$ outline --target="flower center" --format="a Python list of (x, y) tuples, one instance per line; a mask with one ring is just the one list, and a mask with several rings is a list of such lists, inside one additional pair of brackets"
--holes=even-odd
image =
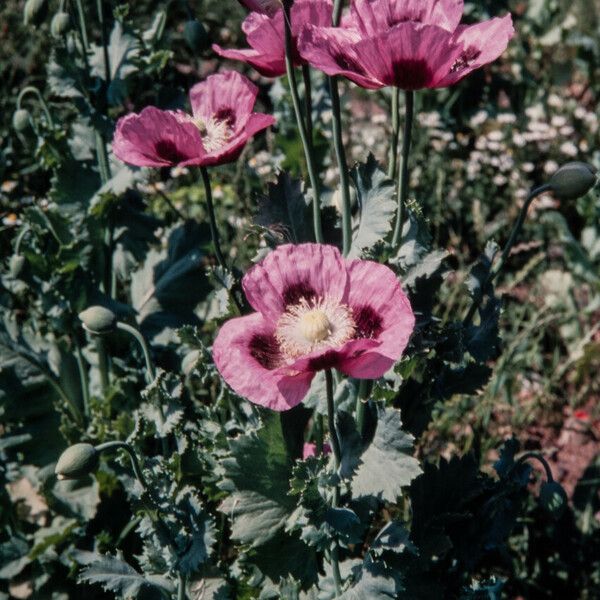
[(315, 343), (325, 340), (331, 334), (331, 324), (325, 312), (318, 309), (307, 312), (300, 317), (298, 324), (300, 331), (307, 341)]
[(192, 117), (192, 122), (198, 129), (201, 135), (204, 148), (209, 154), (218, 150), (227, 144), (233, 135), (233, 131), (229, 124), (228, 120), (221, 120), (211, 116), (208, 120), (198, 117)]
[(339, 347), (355, 335), (355, 324), (351, 309), (326, 297), (310, 299), (302, 298), (299, 303), (289, 306), (279, 319), (275, 334), (281, 352), (286, 359), (293, 359), (316, 350)]

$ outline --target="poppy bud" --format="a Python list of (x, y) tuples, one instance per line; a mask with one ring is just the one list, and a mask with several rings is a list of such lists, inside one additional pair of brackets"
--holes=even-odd
[(52, 19), (50, 28), (51, 34), (54, 38), (60, 38), (69, 31), (70, 23), (70, 18), (69, 14), (63, 11), (59, 11), (54, 15)]
[(24, 25), (32, 24), (36, 25), (42, 22), (46, 17), (48, 8), (46, 0), (27, 0), (24, 7), (23, 17), (24, 17)]
[(115, 330), (117, 323), (117, 317), (111, 310), (101, 306), (92, 306), (83, 311), (79, 315), (79, 317), (82, 322), (85, 329), (93, 334), (100, 335), (109, 333)]
[(18, 109), (13, 113), (12, 122), (13, 128), (18, 132), (23, 132), (29, 128), (31, 124), (31, 116), (28, 110), (24, 109)]
[(192, 372), (196, 365), (198, 359), (200, 355), (200, 350), (193, 350), (187, 354), (183, 359), (181, 364), (181, 368), (184, 375), (189, 376)]
[(198, 53), (207, 48), (209, 43), (208, 34), (204, 26), (197, 19), (190, 19), (184, 24), (183, 36), (188, 46), (194, 53)]
[(576, 161), (563, 164), (552, 176), (548, 182), (548, 186), (559, 199), (572, 200), (584, 196), (587, 192), (593, 188), (597, 181), (596, 169), (591, 165), (583, 162)]
[(561, 485), (555, 481), (547, 481), (542, 484), (540, 489), (539, 500), (541, 506), (545, 510), (555, 519), (559, 519), (567, 507), (568, 501), (565, 491)]
[(99, 454), (95, 447), (87, 443), (78, 443), (67, 448), (61, 455), (55, 468), (55, 472), (58, 479), (78, 479), (94, 472), (98, 466), (99, 458)]
[(12, 278), (17, 279), (22, 272), (26, 261), (25, 257), (19, 254), (16, 254), (10, 257), (9, 264), (9, 272)]

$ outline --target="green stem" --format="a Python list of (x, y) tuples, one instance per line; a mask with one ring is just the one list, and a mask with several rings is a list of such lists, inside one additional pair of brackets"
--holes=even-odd
[(351, 205), (349, 181), (347, 164), (342, 135), (341, 110), (338, 83), (337, 77), (329, 77), (329, 84), (330, 92), (332, 103), (332, 125), (334, 146), (339, 173), (340, 181), (340, 188), (342, 200), (342, 219), (343, 251), (344, 257), (349, 253), (352, 241)]
[(468, 312), (463, 321), (463, 327), (468, 326), (484, 298), (487, 288), (497, 277), (503, 269), (513, 247), (520, 233), (526, 218), (528, 210), (531, 204), (536, 197), (550, 189), (549, 184), (545, 184), (530, 191), (520, 211), (517, 219), (506, 244), (503, 250), (497, 266), (494, 270), (489, 272), (483, 283), (480, 287), (480, 291), (474, 299)]
[(185, 600), (186, 596), (186, 590), (185, 592), (186, 584), (186, 576), (179, 572), (178, 577), (178, 578), (177, 600)]
[(314, 152), (314, 137), (313, 130), (312, 107), (312, 88), (309, 65), (305, 64), (302, 67), (302, 71), (304, 87), (305, 114), (307, 138), (311, 148), (311, 152)]
[(110, 63), (108, 51), (108, 38), (106, 24), (104, 17), (103, 0), (97, 0), (96, 4), (99, 23), (100, 23), (103, 52), (103, 57), (105, 73), (105, 84), (107, 89), (111, 82), (111, 78)]
[(323, 416), (315, 410), (314, 416), (313, 417), (315, 426), (314, 428), (316, 451), (317, 455), (319, 456), (323, 454), (324, 441), (324, 437)]
[(200, 167), (203, 182), (205, 191), (207, 210), (209, 218), (209, 222), (214, 249), (217, 260), (222, 269), (226, 270), (227, 269), (225, 260), (221, 250), (218, 231), (214, 209), (210, 179), (207, 171), (205, 167)]
[(396, 176), (399, 135), (399, 103), (400, 89), (396, 87), (392, 87), (392, 104), (391, 108), (392, 124), (392, 137), (390, 147), (389, 164), (387, 176), (393, 180)]
[(84, 366), (84, 362), (81, 347), (78, 341), (75, 344), (76, 354), (76, 358), (80, 379), (83, 404), (83, 413), (87, 420), (90, 416), (90, 409), (89, 405), (90, 401), (89, 388), (88, 384), (87, 373)]
[(313, 194), (313, 224), (316, 243), (323, 243), (324, 241), (322, 230), (321, 217), (321, 211), (320, 186), (311, 145), (308, 136), (305, 123), (302, 114), (297, 82), (292, 58), (293, 54), (293, 45), (291, 28), (290, 5), (289, 0), (284, 0), (285, 57), (286, 69), (294, 109), (298, 128), (304, 151), (308, 173)]
[(521, 464), (527, 460), (532, 459), (536, 460), (541, 463), (545, 471), (546, 477), (547, 482), (550, 483), (554, 481), (551, 469), (548, 463), (542, 455), (538, 453), (534, 452), (527, 452), (518, 458), (515, 464)]
[(86, 56), (89, 51), (89, 43), (87, 34), (86, 23), (85, 15), (83, 7), (82, 0), (75, 0), (79, 21), (79, 26), (82, 42), (84, 52)]
[(21, 246), (25, 237), (31, 230), (31, 229), (28, 225), (24, 225), (17, 237), (15, 243), (14, 253), (19, 255)]
[(146, 379), (148, 384), (151, 384), (154, 380), (156, 376), (154, 365), (152, 361), (148, 346), (143, 336), (139, 330), (125, 323), (119, 321), (116, 325), (117, 328), (128, 333), (133, 337), (134, 337), (141, 347), (144, 356), (146, 367)]
[(48, 106), (44, 98), (41, 93), (36, 87), (32, 86), (27, 86), (21, 90), (17, 98), (17, 109), (20, 109), (23, 100), (26, 95), (31, 94), (36, 96), (48, 121), (49, 126), (54, 129), (54, 122), (52, 117)]
[(362, 436), (364, 425), (364, 420), (366, 404), (366, 401), (370, 393), (371, 384), (370, 380), (362, 379), (360, 382), (357, 395), (356, 404), (356, 419), (357, 429), (360, 435)]
[(408, 163), (411, 141), (414, 106), (414, 92), (411, 90), (405, 90), (405, 110), (404, 133), (402, 143), (397, 192), (398, 205), (396, 222), (392, 240), (392, 247), (396, 248), (399, 244), (402, 233), (406, 201), (408, 192)]
[(101, 389), (104, 396), (108, 389), (110, 382), (109, 383), (108, 364), (104, 343), (100, 336), (94, 336), (95, 345), (98, 358), (98, 366), (100, 375)]
[[(339, 441), (335, 426), (335, 410), (333, 394), (333, 376), (330, 368), (325, 370), (329, 433), (332, 449), (336, 474), (339, 470), (341, 459), (341, 453)], [(342, 586), (339, 565), (339, 553), (337, 541), (333, 540), (330, 557), (336, 593), (334, 597), (338, 597), (341, 593)], [(339, 484), (336, 483), (333, 489), (333, 493), (331, 505), (333, 509), (338, 506), (340, 493), (339, 488)]]
[(343, 0), (335, 0), (334, 5), (332, 17), (332, 26), (337, 27), (340, 22), (343, 5)]
[(96, 446), (96, 450), (100, 453), (100, 452), (118, 449), (121, 449), (126, 451), (130, 458), (134, 474), (140, 483), (145, 492), (148, 488), (148, 485), (143, 473), (137, 456), (132, 446), (126, 442), (120, 441), (110, 441)]

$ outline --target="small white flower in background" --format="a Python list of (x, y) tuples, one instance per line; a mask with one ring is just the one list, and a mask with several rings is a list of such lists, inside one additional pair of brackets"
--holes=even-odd
[(545, 163), (544, 168), (544, 172), (548, 174), (552, 174), (557, 171), (559, 167), (558, 163), (552, 160), (550, 160)]
[(560, 151), (564, 154), (570, 157), (572, 157), (577, 156), (578, 152), (577, 146), (571, 142), (564, 142), (560, 147)]
[(556, 108), (560, 108), (564, 106), (564, 102), (562, 98), (556, 94), (554, 93), (553, 93), (549, 95), (547, 102), (549, 106)]

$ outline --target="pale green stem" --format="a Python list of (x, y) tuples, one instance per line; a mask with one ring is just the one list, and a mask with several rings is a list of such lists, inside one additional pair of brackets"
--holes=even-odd
[(116, 327), (119, 329), (128, 333), (133, 337), (134, 337), (141, 347), (144, 356), (146, 367), (146, 379), (148, 384), (151, 384), (154, 380), (156, 376), (154, 365), (152, 361), (148, 346), (143, 336), (139, 330), (126, 323), (118, 321)]
[(400, 90), (396, 87), (392, 87), (392, 104), (391, 108), (392, 124), (392, 137), (390, 147), (389, 164), (387, 176), (393, 180), (396, 176), (397, 160), (399, 136), (399, 102)]
[(17, 98), (17, 109), (21, 109), (22, 102), (25, 96), (29, 94), (32, 94), (36, 96), (48, 121), (49, 126), (54, 129), (54, 122), (48, 106), (44, 98), (41, 93), (36, 87), (32, 86), (27, 86), (21, 90)]

